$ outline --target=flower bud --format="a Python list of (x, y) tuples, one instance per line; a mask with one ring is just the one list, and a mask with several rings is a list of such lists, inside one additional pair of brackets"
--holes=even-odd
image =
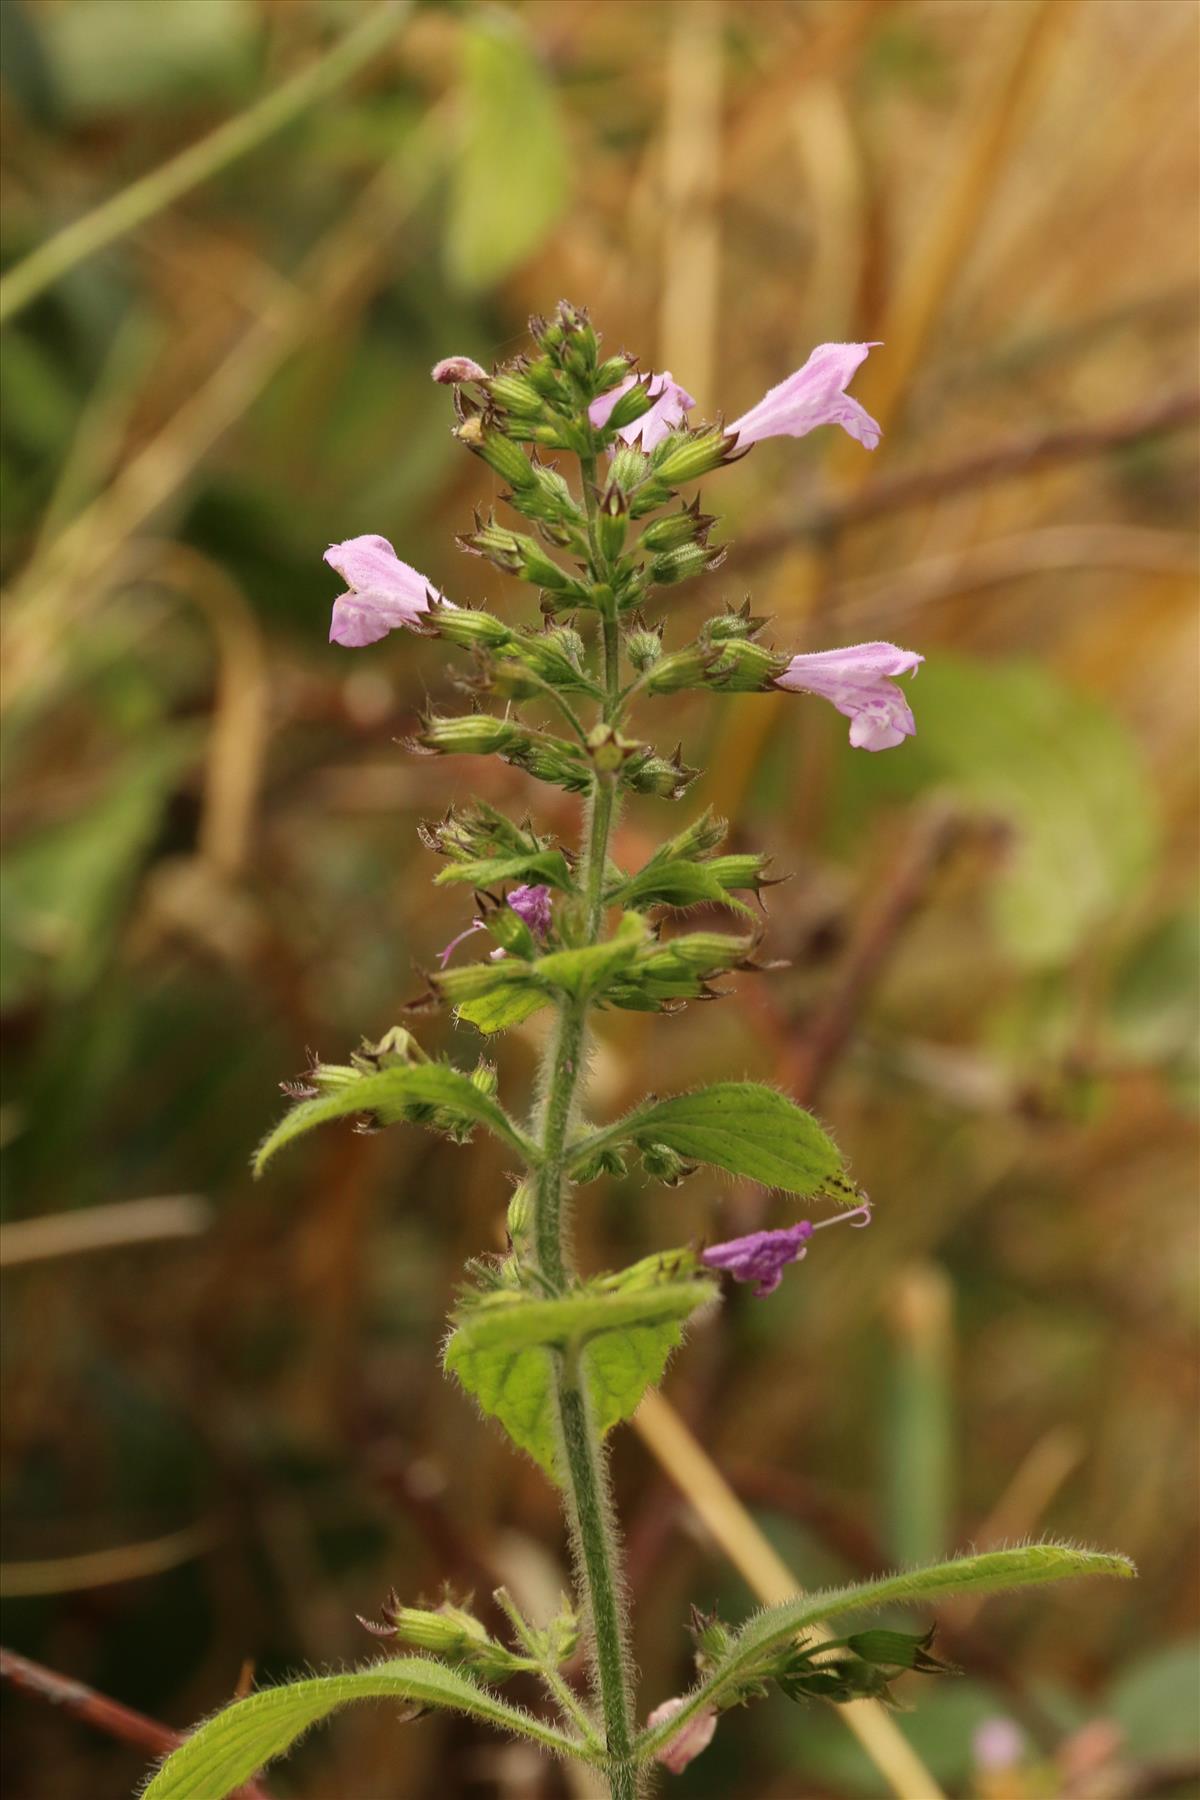
[(744, 692), (770, 691), (777, 677), (787, 669), (789, 659), (761, 644), (743, 639), (736, 639), (713, 647), (717, 654), (706, 673), (706, 683), (723, 691)]
[(526, 515), (553, 523), (571, 523), (582, 520), (582, 515), (564, 478), (553, 468), (535, 462), (530, 465), (533, 477), (533, 488), (522, 494), (522, 505)]
[(605, 429), (618, 430), (635, 422), (646, 414), (655, 402), (649, 392), (651, 377), (647, 376), (641, 380), (635, 381), (616, 401), (605, 423)]
[(664, 439), (652, 458), (655, 474), (663, 483), (678, 485), (694, 480), (731, 460), (736, 439), (717, 428), (708, 428), (696, 431), (677, 430)]
[(631, 665), (640, 672), (645, 672), (656, 664), (662, 655), (662, 640), (659, 632), (647, 629), (633, 632), (627, 638), (625, 644), (626, 655)]
[(678, 748), (671, 760), (648, 751), (641, 758), (631, 757), (621, 774), (624, 784), (635, 792), (652, 793), (664, 798), (677, 799), (682, 797), (699, 772), (683, 764)]
[(707, 671), (720, 652), (698, 641), (679, 650), (663, 656), (656, 664), (645, 682), (647, 691), (657, 694), (665, 694), (704, 685)]
[(482, 1060), (470, 1075), (469, 1079), (476, 1090), (490, 1097), (495, 1095), (498, 1089), (498, 1077), (495, 1065)]
[(527, 581), (557, 594), (569, 594), (584, 598), (588, 590), (557, 563), (535, 539), (520, 534), (517, 538), (520, 554), (520, 570)]
[(639, 747), (633, 740), (627, 739), (610, 725), (600, 724), (595, 727), (587, 738), (588, 750), (597, 771), (603, 773), (615, 773)]
[(689, 579), (702, 573), (716, 569), (725, 560), (726, 552), (724, 548), (711, 552), (697, 542), (687, 542), (653, 557), (650, 564), (651, 581), (659, 585), (669, 585)]
[(511, 754), (525, 736), (522, 728), (512, 721), (484, 713), (474, 713), (452, 718), (429, 716), (415, 741), (418, 745), (434, 753), (447, 754)]
[(619, 557), (624, 545), (627, 529), (628, 504), (624, 493), (618, 486), (610, 484), (600, 499), (598, 515), (598, 531), (600, 546), (605, 557), (611, 562)]
[(456, 385), (461, 383), (487, 380), (487, 372), (469, 356), (454, 356), (440, 361), (432, 368), (431, 375), (434, 382), (444, 385)]
[(711, 526), (716, 522), (714, 516), (701, 514), (696, 503), (655, 521), (642, 533), (641, 544), (652, 552), (664, 552), (695, 542), (703, 543)]
[(610, 482), (628, 493), (639, 486), (649, 473), (650, 458), (636, 446), (621, 443), (616, 448), (611, 459), (609, 471)]
[(575, 745), (543, 734), (521, 734), (518, 742), (504, 753), (508, 761), (522, 768), (538, 779), (560, 787), (569, 792), (586, 792), (592, 785), (591, 767)]
[(526, 377), (512, 373), (499, 373), (491, 378), (488, 384), (488, 392), (495, 406), (504, 412), (519, 417), (535, 417), (541, 415), (545, 407), (544, 401), (534, 385)]
[(519, 574), (522, 568), (521, 540), (516, 533), (498, 524), (491, 518), (481, 525), (477, 513), (475, 532), (458, 534), (457, 541), (460, 547), (469, 553), (478, 555), (506, 573)]
[(695, 1172), (696, 1165), (689, 1163), (671, 1147), (660, 1143), (647, 1143), (642, 1146), (642, 1165), (648, 1175), (671, 1187), (680, 1185), (684, 1179)]
[(535, 1213), (532, 1191), (529, 1183), (523, 1181), (515, 1189), (509, 1202), (506, 1217), (506, 1232), (515, 1248), (525, 1244), (533, 1228)]
[(519, 493), (534, 487), (535, 481), (529, 459), (519, 445), (495, 429), (488, 429), (477, 416), (470, 416), (456, 430), (456, 435)]
[(454, 609), (435, 609), (430, 616), (440, 636), (464, 648), (480, 647), (497, 651), (513, 639), (513, 632), (491, 613), (463, 608)]
[(619, 354), (602, 362), (596, 370), (595, 384), (595, 397), (599, 397), (609, 392), (627, 378), (632, 368), (631, 358), (624, 354)]
[(507, 905), (503, 905), (488, 912), (484, 920), (485, 928), (496, 944), (508, 955), (527, 960), (536, 955), (537, 943), (527, 923)]
[(750, 602), (747, 597), (740, 608), (727, 607), (724, 614), (707, 621), (703, 629), (703, 637), (712, 643), (754, 638), (767, 622), (767, 618), (752, 616), (750, 608)]

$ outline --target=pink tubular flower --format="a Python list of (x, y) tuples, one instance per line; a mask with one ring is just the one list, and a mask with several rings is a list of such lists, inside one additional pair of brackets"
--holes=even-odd
[[(656, 1760), (674, 1774), (680, 1774), (711, 1742), (716, 1729), (717, 1715), (714, 1709), (708, 1708), (696, 1713), (684, 1723), (679, 1732), (654, 1754)], [(664, 1701), (649, 1714), (646, 1725), (652, 1729), (668, 1722), (684, 1707), (685, 1701), (681, 1696)]]
[[(656, 447), (674, 427), (685, 421), (686, 412), (697, 404), (693, 397), (675, 381), (669, 371), (651, 375), (648, 392), (654, 403), (649, 410), (631, 424), (619, 429), (617, 435), (626, 443), (633, 444), (640, 441), (640, 446), (646, 453)], [(600, 428), (606, 424), (619, 398), (633, 386), (639, 377), (631, 373), (626, 379), (591, 403), (588, 417), (593, 426)]]
[(549, 931), (552, 919), (550, 888), (544, 884), (517, 886), (507, 897), (507, 904), (539, 939), (544, 938)]
[(882, 436), (881, 428), (859, 403), (844, 392), (848, 383), (875, 343), (856, 344), (827, 344), (816, 347), (802, 367), (770, 390), (756, 405), (726, 428), (737, 437), (741, 450), (767, 438), (782, 436), (801, 437), (821, 425), (837, 424), (868, 449), (876, 448)]
[(471, 358), (466, 356), (452, 356), (436, 363), (430, 373), (434, 382), (444, 385), (456, 385), (465, 382), (487, 380), (487, 371)]
[(925, 658), (886, 642), (871, 642), (823, 652), (795, 656), (774, 684), (786, 690), (810, 692), (827, 699), (851, 722), (849, 737), (853, 747), (876, 751), (896, 747), (916, 729), (911, 709), (892, 677), (915, 671)]
[(344, 579), (349, 590), (334, 602), (329, 640), (351, 648), (363, 647), (384, 638), (392, 629), (414, 626), (430, 609), (430, 594), (445, 605), (452, 605), (417, 571), (397, 557), (391, 544), (381, 536), (364, 535), (330, 546), (323, 557)]
[(702, 1253), (700, 1260), (705, 1266), (729, 1273), (739, 1282), (754, 1283), (754, 1297), (763, 1299), (778, 1289), (785, 1266), (806, 1257), (808, 1243), (815, 1231), (840, 1223), (850, 1223), (865, 1226), (871, 1222), (870, 1202), (864, 1200), (860, 1206), (817, 1223), (802, 1221), (790, 1227), (756, 1232), (714, 1245)]

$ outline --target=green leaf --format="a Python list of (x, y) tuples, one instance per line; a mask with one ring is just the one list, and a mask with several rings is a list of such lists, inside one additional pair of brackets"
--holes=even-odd
[(554, 952), (539, 958), (532, 966), (540, 982), (580, 999), (602, 992), (614, 975), (632, 964), (649, 940), (647, 925), (636, 912), (626, 912), (612, 937), (598, 945)]
[(426, 1657), (400, 1657), (348, 1673), (318, 1677), (258, 1692), (229, 1706), (199, 1726), (163, 1764), (144, 1791), (143, 1800), (222, 1800), (270, 1761), (288, 1750), (305, 1730), (341, 1706), (371, 1698), (410, 1703), (409, 1719), (427, 1707), (444, 1707), (533, 1740), (558, 1753), (581, 1754), (577, 1746), (557, 1730), (478, 1685), (469, 1676)]
[(805, 1631), (849, 1613), (901, 1604), (930, 1604), (965, 1595), (979, 1596), (1081, 1576), (1133, 1577), (1137, 1571), (1129, 1559), (1118, 1554), (1085, 1550), (1066, 1545), (1043, 1543), (967, 1556), (858, 1584), (801, 1597), (755, 1615), (737, 1635), (730, 1648), (686, 1698), (682, 1707), (667, 1723), (641, 1734), (635, 1748), (639, 1760), (647, 1760), (695, 1714), (722, 1701), (722, 1697), (734, 1694), (761, 1670), (768, 1671), (774, 1658)]
[(388, 1069), (347, 1081), (344, 1086), (295, 1105), (266, 1137), (251, 1162), (256, 1178), (273, 1155), (296, 1138), (319, 1125), (348, 1116), (370, 1114), (386, 1126), (411, 1118), (414, 1108), (444, 1108), (466, 1121), (482, 1123), (526, 1161), (536, 1162), (538, 1153), (495, 1100), (480, 1090), (467, 1076), (445, 1064), (429, 1063)]
[(468, 860), (451, 864), (435, 876), (435, 886), (466, 882), (479, 887), (512, 880), (546, 884), (570, 892), (574, 886), (562, 850), (544, 850), (528, 855), (518, 854)]
[(556, 1481), (558, 1449), (552, 1350), (577, 1349), (597, 1428), (602, 1434), (633, 1413), (649, 1385), (658, 1381), (690, 1315), (718, 1297), (715, 1283), (693, 1278), (614, 1289), (595, 1282), (559, 1299), (533, 1299), (526, 1294), (500, 1293), (464, 1310), (447, 1345), (444, 1363), (485, 1412), (497, 1419), (515, 1442)]
[(651, 1104), (572, 1147), (571, 1167), (593, 1156), (600, 1144), (663, 1143), (691, 1161), (708, 1163), (774, 1188), (802, 1196), (824, 1193), (845, 1202), (859, 1199), (858, 1191), (848, 1177), (839, 1151), (812, 1115), (773, 1089), (753, 1083), (726, 1082)]
[(463, 93), (466, 121), (464, 141), (453, 174), (445, 245), (450, 271), (461, 288), (477, 291), (489, 288), (536, 249), (562, 212), (568, 198), (570, 156), (551, 83), (516, 21), (498, 11), (473, 12), (463, 25)]
[(624, 906), (643, 908), (659, 904), (680, 907), (686, 907), (707, 902), (722, 905), (747, 914), (751, 908), (733, 897), (711, 866), (701, 862), (674, 859), (666, 862), (653, 862), (638, 872), (611, 897)]
[(490, 1035), (518, 1024), (550, 1003), (550, 996), (537, 988), (510, 987), (497, 989), (493, 992), (465, 1002), (457, 1007), (457, 1017), (473, 1025), (482, 1033)]

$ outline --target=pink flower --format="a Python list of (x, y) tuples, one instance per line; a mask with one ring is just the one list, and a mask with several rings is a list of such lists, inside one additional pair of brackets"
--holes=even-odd
[[(619, 429), (617, 434), (625, 443), (634, 444), (640, 440), (640, 447), (648, 452), (657, 446), (674, 427), (684, 422), (686, 412), (696, 405), (694, 398), (674, 380), (669, 371), (651, 375), (648, 391), (654, 403), (649, 410), (631, 424)], [(633, 386), (639, 377), (631, 373), (625, 380), (592, 402), (589, 408), (589, 421), (599, 429), (606, 424), (619, 398)]]
[(891, 677), (914, 671), (924, 660), (923, 656), (886, 642), (871, 642), (823, 652), (795, 656), (774, 684), (788, 691), (806, 691), (826, 698), (851, 721), (849, 740), (854, 747), (875, 751), (896, 747), (916, 730), (914, 719), (906, 699)]
[[(674, 1774), (680, 1774), (711, 1742), (716, 1729), (717, 1715), (714, 1709), (708, 1708), (695, 1713), (684, 1724), (676, 1735), (654, 1753), (655, 1759)], [(685, 1706), (683, 1697), (675, 1697), (663, 1702), (648, 1715), (647, 1726), (652, 1729), (667, 1723)]]
[[(519, 885), (507, 895), (506, 904), (529, 928), (538, 940), (544, 940), (552, 924), (551, 889), (545, 885)], [(449, 942), (439, 954), (440, 966), (445, 969), (454, 950), (475, 932), (486, 929), (484, 921), (478, 918)], [(503, 948), (497, 947), (490, 952), (490, 961), (502, 960), (506, 954)]]
[(755, 1298), (765, 1298), (778, 1289), (785, 1266), (806, 1257), (808, 1243), (815, 1231), (837, 1224), (848, 1223), (864, 1226), (871, 1222), (870, 1202), (865, 1200), (858, 1207), (818, 1222), (801, 1221), (790, 1227), (756, 1232), (714, 1245), (702, 1253), (700, 1260), (705, 1266), (727, 1272), (740, 1282), (753, 1282)]
[(384, 638), (392, 629), (414, 626), (429, 611), (431, 595), (447, 607), (451, 605), (420, 573), (396, 557), (392, 545), (381, 536), (363, 535), (329, 547), (323, 558), (343, 577), (349, 590), (334, 602), (329, 641), (348, 647), (363, 647)]
[(539, 939), (543, 939), (549, 931), (552, 921), (551, 893), (548, 885), (519, 885), (508, 894), (506, 903)]
[(755, 1282), (754, 1295), (759, 1298), (768, 1297), (781, 1283), (783, 1267), (805, 1257), (807, 1240), (813, 1235), (814, 1227), (808, 1220), (787, 1228), (756, 1232), (715, 1245), (702, 1253), (701, 1260), (705, 1266), (730, 1272), (738, 1282)]
[(466, 356), (454, 356), (442, 360), (435, 364), (431, 372), (433, 381), (443, 385), (456, 385), (463, 382), (487, 380), (487, 372), (471, 358)]
[(815, 347), (804, 366), (771, 389), (756, 405), (726, 428), (736, 436), (741, 450), (764, 439), (781, 436), (801, 437), (821, 425), (838, 424), (868, 449), (876, 449), (882, 434), (881, 428), (858, 402), (844, 392), (848, 383), (875, 344), (827, 344)]

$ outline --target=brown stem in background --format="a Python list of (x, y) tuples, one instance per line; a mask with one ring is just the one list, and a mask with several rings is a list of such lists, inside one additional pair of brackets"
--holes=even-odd
[(863, 919), (835, 985), (814, 1014), (801, 1040), (785, 1054), (778, 1077), (801, 1105), (812, 1106), (846, 1048), (865, 1004), (904, 929), (925, 900), (930, 880), (971, 826), (960, 814), (940, 808), (927, 814), (918, 824), (883, 883), (878, 897)]
[(888, 514), (941, 501), (950, 495), (1028, 474), (1053, 465), (1103, 455), (1144, 438), (1185, 429), (1200, 420), (1200, 393), (1166, 394), (1138, 408), (1109, 419), (1063, 429), (1022, 434), (996, 444), (977, 455), (939, 468), (908, 471), (884, 477), (859, 491), (825, 501), (776, 526), (738, 542), (738, 555), (742, 562), (768, 559), (805, 536), (826, 536)]
[[(47, 1701), (104, 1734), (158, 1757), (180, 1746), (186, 1735), (99, 1693), (73, 1678), (66, 1677), (13, 1651), (0, 1647), (0, 1678), (18, 1690)], [(270, 1800), (265, 1790), (253, 1781), (237, 1788), (235, 1800)]]

